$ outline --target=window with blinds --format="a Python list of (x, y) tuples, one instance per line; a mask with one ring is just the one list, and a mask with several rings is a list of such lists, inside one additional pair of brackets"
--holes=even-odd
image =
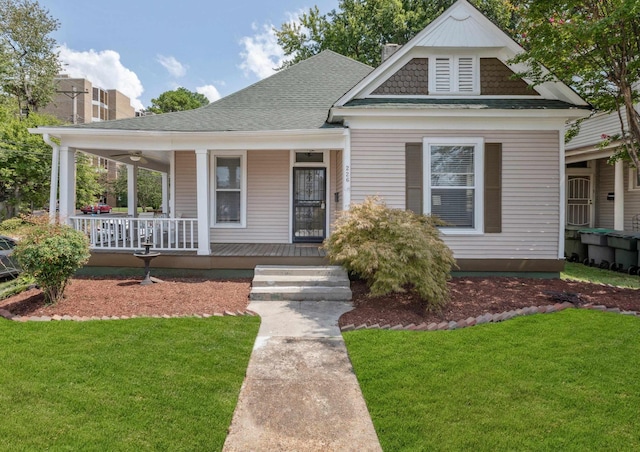
[(425, 211), (437, 216), (448, 224), (443, 228), (461, 231), (482, 231), (483, 207), (482, 201), (483, 181), (483, 168), (482, 161), (483, 155), (482, 138), (476, 139), (461, 139), (457, 142), (453, 139), (431, 140), (425, 138), (424, 149), (425, 162), (424, 166), (427, 177), (426, 205)]
[(468, 56), (464, 57), (438, 57), (433, 58), (435, 64), (429, 65), (431, 73), (429, 79), (430, 83), (429, 92), (432, 94), (478, 94), (479, 80), (478, 82), (477, 58)]

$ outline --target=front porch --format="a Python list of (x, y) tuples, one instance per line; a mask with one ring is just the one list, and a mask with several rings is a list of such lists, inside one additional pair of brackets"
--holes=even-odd
[[(191, 251), (178, 251), (174, 250), (162, 251), (160, 256), (153, 260), (152, 268), (196, 270), (228, 269), (239, 270), (253, 270), (256, 265), (285, 265), (304, 266), (327, 265), (328, 261), (325, 251), (321, 249), (320, 244), (285, 244), (263, 243), (211, 243), (211, 255), (197, 255), (195, 249)], [(134, 256), (132, 251), (112, 249), (92, 249), (88, 267), (118, 267), (123, 268), (143, 266), (142, 261)]]

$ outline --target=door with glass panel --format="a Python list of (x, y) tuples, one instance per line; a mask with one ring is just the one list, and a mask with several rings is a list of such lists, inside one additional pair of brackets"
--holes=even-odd
[(293, 242), (322, 242), (326, 236), (326, 168), (309, 168), (293, 167)]

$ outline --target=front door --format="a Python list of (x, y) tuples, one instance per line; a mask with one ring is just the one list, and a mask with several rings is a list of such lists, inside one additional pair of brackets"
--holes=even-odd
[(293, 242), (322, 242), (326, 236), (326, 168), (311, 168), (293, 167)]
[(593, 219), (592, 182), (591, 175), (568, 175), (567, 194), (567, 202), (566, 221), (567, 225), (572, 226), (593, 227)]

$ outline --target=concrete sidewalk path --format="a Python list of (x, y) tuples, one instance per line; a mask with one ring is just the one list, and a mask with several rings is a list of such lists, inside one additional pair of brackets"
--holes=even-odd
[(382, 451), (347, 353), (338, 325), (338, 317), (353, 308), (350, 302), (252, 301), (248, 308), (261, 316), (262, 321), (230, 428), (223, 450), (228, 452), (271, 451)]

